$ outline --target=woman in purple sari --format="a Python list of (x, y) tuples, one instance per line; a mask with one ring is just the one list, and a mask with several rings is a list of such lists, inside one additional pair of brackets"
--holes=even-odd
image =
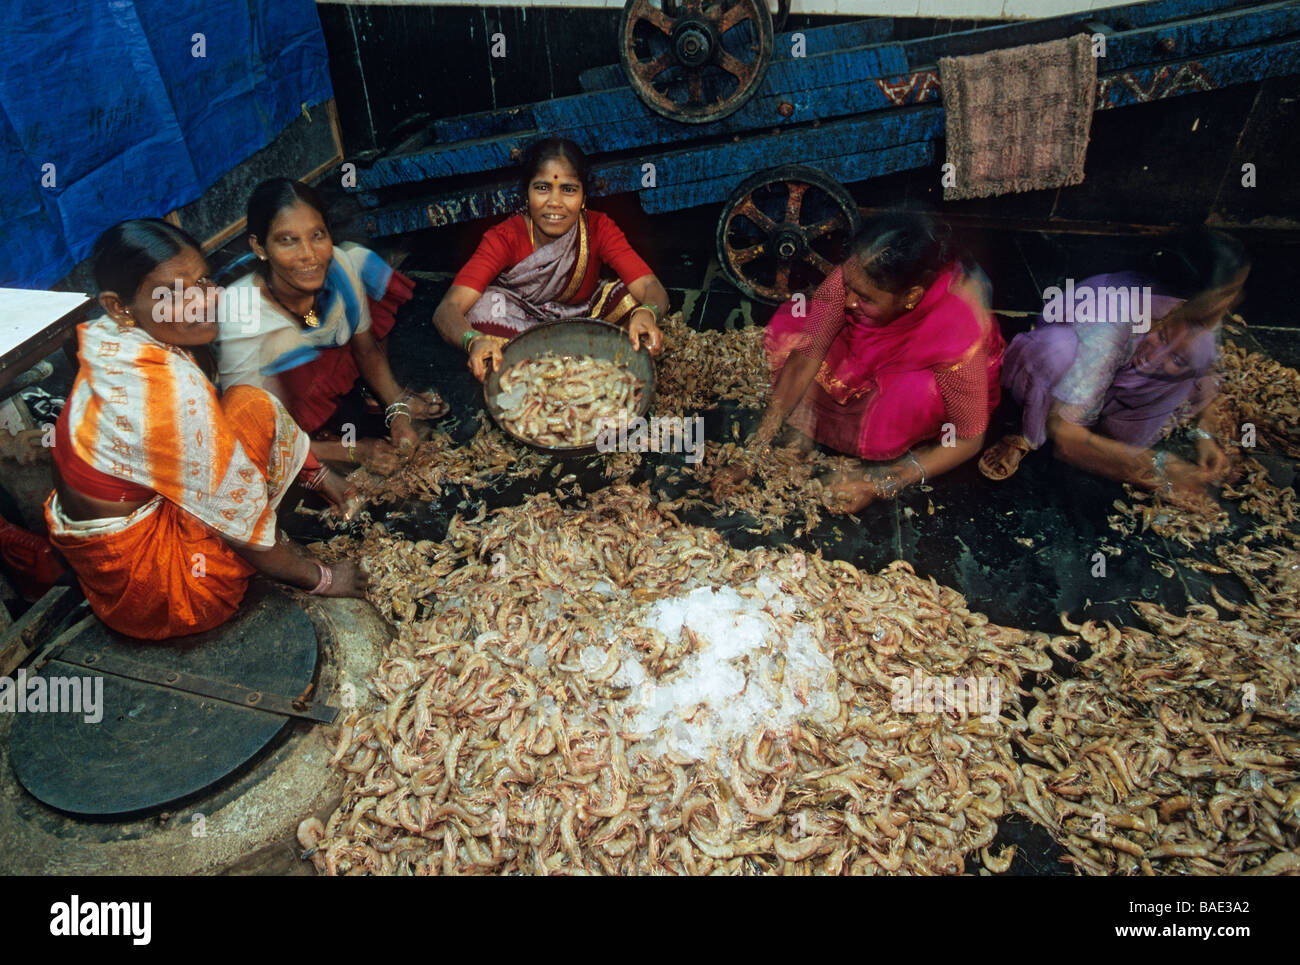
[[(1154, 275), (1126, 272), (1095, 276), (1046, 292), (1047, 304), (1036, 328), (1013, 339), (1006, 353), (1002, 383), (1023, 407), (1022, 434), (1007, 436), (986, 451), (978, 466), (987, 477), (1001, 481), (1014, 473), (1022, 458), (1051, 438), (1058, 456), (1073, 465), (1115, 479), (1188, 497), (1203, 495), (1205, 485), (1224, 479), (1230, 462), (1212, 432), (1217, 423), (1215, 365), (1219, 322), (1240, 299), (1250, 266), (1248, 254), (1234, 238), (1202, 227), (1183, 235), (1176, 244), (1153, 255)], [(1171, 427), (1195, 416), (1196, 465), (1150, 447)]]
[[(528, 328), (552, 319), (596, 317), (625, 327), (634, 348), (644, 341), (652, 355), (659, 353), (664, 339), (657, 323), (669, 307), (666, 290), (610, 217), (586, 209), (588, 170), (585, 154), (571, 141), (553, 137), (533, 144), (525, 159), (521, 191), (527, 203), (524, 209), (490, 230), (456, 278), (434, 314), (434, 322), (445, 340), (467, 352), (472, 373), (482, 381), (488, 370), (501, 364), (501, 344)], [(607, 278), (606, 267), (617, 277)]]

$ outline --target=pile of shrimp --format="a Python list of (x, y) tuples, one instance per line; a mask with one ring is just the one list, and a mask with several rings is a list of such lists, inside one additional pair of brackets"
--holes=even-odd
[(705, 458), (695, 467), (685, 467), (683, 471), (692, 474), (701, 484), (707, 484), (717, 469), (734, 464), (747, 466), (751, 473), (750, 478), (736, 490), (726, 495), (717, 503), (700, 499), (681, 500), (683, 505), (691, 503), (710, 509), (715, 517), (728, 517), (743, 513), (754, 518), (758, 524), (753, 531), (764, 533), (793, 524), (794, 536), (811, 531), (821, 523), (825, 488), (823, 480), (828, 474), (860, 465), (850, 457), (831, 455), (818, 450), (802, 451), (794, 447), (773, 447), (760, 459), (756, 459), (750, 450), (736, 442), (719, 443), (707, 442)]
[(594, 443), (602, 426), (635, 415), (645, 387), (627, 368), (612, 361), (584, 355), (562, 356), (548, 353), (513, 364), (501, 373), (497, 401), (501, 408), (501, 424), (519, 437), (550, 447), (580, 447)]
[(665, 317), (660, 326), (664, 336), (664, 349), (657, 362), (656, 395), (656, 411), (663, 414), (682, 415), (714, 408), (720, 398), (735, 401), (745, 408), (758, 409), (766, 406), (769, 392), (769, 373), (762, 342), (763, 329), (754, 325), (728, 331), (696, 331), (685, 324), (681, 311)]
[[(1050, 829), (1084, 873), (1300, 874), (1300, 663), (1295, 642), (1300, 635), (1300, 547), (1294, 489), (1273, 484), (1266, 468), (1241, 441), (1244, 423), (1252, 423), (1258, 446), (1295, 457), (1294, 435), (1300, 379), (1295, 371), (1227, 343), (1221, 357), (1223, 421), (1216, 434), (1226, 442), (1240, 477), (1220, 494), (1258, 522), (1250, 531), (1212, 546), (1215, 562), (1187, 557), (1178, 562), (1202, 572), (1238, 578), (1252, 597), (1246, 602), (1228, 600), (1213, 583), (1208, 591), (1213, 603), (1191, 603), (1181, 618), (1149, 602), (1131, 603), (1150, 631), (1089, 623), (1075, 628), (1093, 649), (1072, 679), (1047, 692), (1029, 714), (1017, 743), (1036, 762), (1025, 765), (1032, 818)], [(1193, 510), (1130, 489), (1135, 505), (1114, 504), (1127, 519), (1111, 517), (1112, 526), (1150, 528), (1189, 547), (1230, 531), (1226, 513)]]
[[(373, 574), (370, 598), (401, 627), (368, 682), (379, 708), (350, 714), (339, 729), (331, 764), (347, 773), (344, 799), (325, 827), (303, 830), (313, 861), (326, 873), (804, 874), (961, 873), (976, 856), (986, 870), (1007, 870), (1015, 849), (989, 853), (999, 822), (1023, 797), (1023, 777), (1013, 754), (1007, 720), (1018, 718), (1023, 685), (1052, 680), (1050, 650), (1061, 654), (1077, 640), (993, 626), (952, 590), (917, 577), (905, 562), (872, 576), (842, 562), (776, 549), (737, 552), (711, 530), (678, 525), (658, 510), (648, 488), (616, 485), (589, 496), (585, 508), (564, 508), (546, 493), (474, 523), (455, 518), (444, 541), (411, 543), (375, 533), (332, 540), (329, 552), (359, 557)], [(669, 684), (700, 641), (687, 633), (677, 645), (632, 629), (636, 612), (694, 588), (730, 586), (750, 594), (763, 576), (797, 603), (767, 614), (779, 630), (805, 624), (835, 671), (821, 686), (831, 711), (809, 712), (784, 729), (758, 728), (743, 739), (720, 743), (699, 759), (631, 730), (634, 714), (617, 683), (618, 649), (610, 646), (607, 659), (586, 660), (585, 645), (621, 635), (659, 682)], [(974, 709), (949, 689), (927, 703), (897, 704), (899, 681), (919, 674), (932, 679), (995, 682), (1000, 705)], [(697, 707), (679, 707), (680, 726), (691, 727)]]
[(1229, 340), (1222, 345), (1216, 368), (1220, 381), (1222, 423), (1217, 434), (1235, 448), (1242, 448), (1249, 434), (1245, 426), (1254, 427), (1254, 445), (1284, 454), (1293, 459), (1300, 459), (1300, 373), (1260, 353), (1250, 352)]
[(1117, 512), (1107, 517), (1111, 529), (1127, 536), (1137, 532), (1145, 533), (1149, 530), (1164, 538), (1177, 542), (1188, 548), (1222, 534), (1231, 529), (1228, 514), (1216, 503), (1208, 499), (1193, 502), (1186, 500), (1172, 500), (1159, 493), (1151, 493), (1126, 483), (1124, 489), (1128, 502), (1122, 499), (1113, 500), (1112, 508)]
[[(1262, 525), (1186, 565), (1240, 580), (1251, 598), (1229, 601), (1214, 586), (1181, 617), (1145, 601), (1132, 604), (1147, 630), (1062, 619), (1067, 636), (993, 626), (953, 590), (917, 577), (903, 561), (875, 575), (788, 549), (734, 550), (713, 531), (684, 525), (643, 486), (614, 485), (566, 508), (545, 492), (516, 507), (452, 520), (445, 540), (413, 542), (393, 537), (380, 525), (316, 546), (324, 558), (358, 558), (372, 575), (370, 598), (400, 628), (368, 682), (376, 709), (349, 712), (338, 732), (331, 764), (347, 777), (343, 802), (325, 825), (310, 818), (299, 830), (307, 855), (323, 873), (916, 874), (1007, 871), (1016, 849), (990, 850), (1000, 822), (1015, 813), (1048, 830), (1078, 874), (1300, 874), (1300, 549), (1293, 490), (1274, 486), (1262, 464), (1242, 453), (1242, 478), (1223, 492)], [(762, 580), (775, 581), (794, 608), (769, 609), (778, 636), (808, 626), (834, 673), (795, 688), (802, 700), (818, 687), (829, 703), (809, 699), (807, 716), (712, 745), (708, 755), (684, 754), (656, 734), (638, 733), (621, 668), (633, 651), (658, 684), (670, 686), (703, 644), (689, 633), (675, 643), (635, 629), (647, 608), (700, 587), (728, 587), (752, 596)], [(755, 466), (757, 480), (719, 513), (746, 510), (772, 526), (817, 503), (813, 458)], [(1000, 706), (989, 716), (942, 695), (928, 707), (898, 703), (899, 682), (917, 675), (927, 680), (997, 681)], [(503, 435), (485, 429), (419, 491), (509, 470)], [(1224, 533), (1216, 516), (1207, 532), (1185, 525), (1187, 510), (1135, 493), (1136, 508), (1118, 518), (1193, 544)], [(730, 443), (710, 445), (704, 466), (746, 456)], [(680, 727), (699, 724), (702, 709), (682, 706)]]
[(549, 467), (547, 457), (514, 442), (488, 422), (485, 413), (478, 431), (464, 446), (457, 446), (446, 432), (436, 430), (418, 444), (413, 452), (400, 463), (396, 471), (385, 477), (360, 467), (348, 476), (348, 482), (366, 502), (381, 503), (414, 497), (436, 501), (448, 487), (484, 488), (500, 478), (538, 478)]
[[(1252, 536), (1279, 536), (1283, 528), (1296, 520), (1293, 491), (1272, 486), (1266, 470), (1253, 455), (1256, 451), (1269, 451), (1293, 459), (1300, 458), (1300, 373), (1260, 354), (1250, 352), (1228, 340), (1222, 348), (1216, 370), (1220, 380), (1219, 419), (1213, 430), (1234, 467), (1235, 480), (1222, 488), (1220, 497), (1239, 502), (1239, 509), (1264, 520)], [(1126, 485), (1127, 501), (1115, 500), (1116, 513), (1107, 517), (1111, 528), (1125, 535), (1147, 530), (1191, 548), (1230, 531), (1229, 517), (1214, 500), (1176, 501)]]
[(1049, 830), (1070, 854), (1069, 861), (1086, 874), (1300, 874), (1300, 667), (1294, 643), (1300, 627), (1295, 580), (1296, 554), (1255, 550), (1252, 564), (1268, 563), (1273, 587), (1261, 586), (1255, 602), (1233, 604), (1233, 618), (1207, 604), (1193, 603), (1182, 618), (1146, 601), (1131, 604), (1152, 632), (1089, 622), (1077, 627), (1062, 618), (1067, 629), (1077, 630), (1093, 651), (1073, 677), (1042, 693), (1025, 719), (1016, 723), (1016, 741), (1029, 760), (1023, 767), (1025, 801), (1012, 806)]

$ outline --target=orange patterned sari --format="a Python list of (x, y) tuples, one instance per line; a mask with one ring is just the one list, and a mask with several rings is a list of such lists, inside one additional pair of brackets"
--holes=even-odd
[(277, 505), (307, 458), (309, 440), (278, 401), (261, 389), (239, 385), (222, 397), (184, 351), (157, 341), (138, 329), (102, 319), (79, 326), (81, 367), (64, 411), (73, 455), (97, 471), (151, 490), (156, 495), (129, 516), (80, 521), (67, 518), (53, 492), (44, 507), (52, 541), (75, 571), (94, 612), (111, 628), (132, 636), (159, 639), (211, 629), (231, 617), (241, 601), (253, 569), (230, 547), (229, 542), (263, 548), (274, 546)]

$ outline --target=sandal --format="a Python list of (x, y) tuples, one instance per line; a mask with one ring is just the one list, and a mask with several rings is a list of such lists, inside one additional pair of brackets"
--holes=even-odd
[(1013, 476), (1025, 455), (1033, 449), (1030, 443), (1022, 435), (1006, 435), (998, 442), (987, 448), (978, 462), (979, 471), (988, 478), (995, 481), (1002, 481)]

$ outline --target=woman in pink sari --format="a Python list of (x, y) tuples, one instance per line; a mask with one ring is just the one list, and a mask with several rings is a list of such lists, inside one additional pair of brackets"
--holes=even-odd
[[(924, 215), (891, 212), (867, 224), (855, 240), (850, 257), (826, 279), (809, 300), (799, 296), (779, 308), (765, 332), (765, 346), (772, 372), (773, 398), (751, 443), (761, 454), (786, 423), (808, 438), (871, 463), (832, 480), (826, 506), (836, 512), (856, 512), (874, 501), (946, 472), (980, 452), (990, 413), (999, 400), (999, 375), (1004, 344), (979, 281), (969, 275), (952, 252), (945, 228)], [(722, 468), (712, 480), (716, 499), (744, 481), (746, 470), (738, 465)]]

